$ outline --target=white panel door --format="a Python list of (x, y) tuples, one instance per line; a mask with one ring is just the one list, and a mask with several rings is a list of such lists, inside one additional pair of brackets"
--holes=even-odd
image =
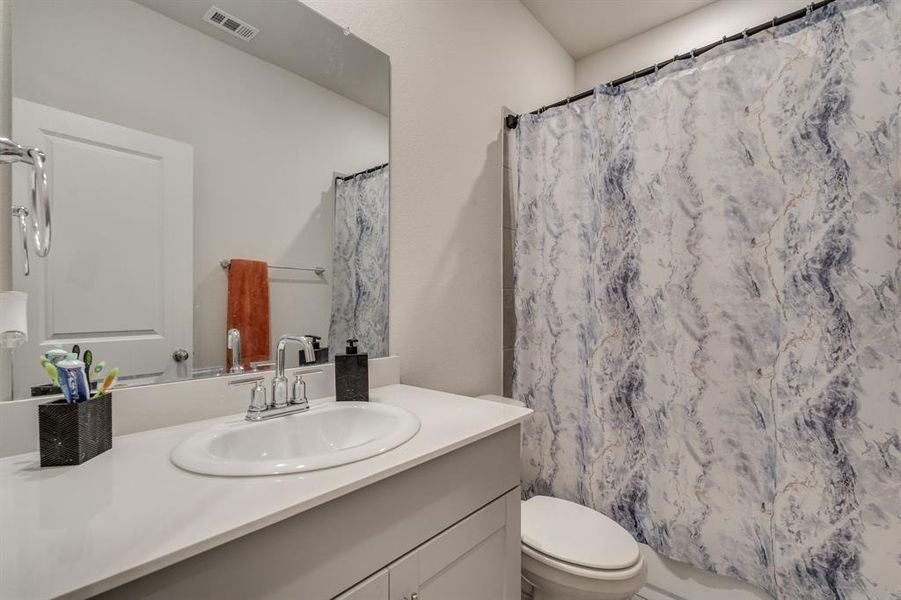
[[(49, 257), (41, 259), (31, 255), (31, 276), (23, 276), (20, 234), (13, 223), (13, 258), (14, 288), (28, 293), (29, 342), (14, 352), (14, 398), (27, 397), (31, 386), (48, 382), (36, 357), (58, 343), (67, 348), (76, 343), (92, 351), (95, 361), (106, 360), (108, 365), (120, 367), (120, 377), (153, 377), (172, 365), (172, 352), (182, 347), (192, 354), (193, 238), (193, 147), (187, 144), (16, 98), (13, 102), (13, 138), (23, 145), (40, 147), (46, 153), (52, 201), (52, 245)], [(13, 182), (13, 205), (30, 206), (29, 169), (16, 169)]]

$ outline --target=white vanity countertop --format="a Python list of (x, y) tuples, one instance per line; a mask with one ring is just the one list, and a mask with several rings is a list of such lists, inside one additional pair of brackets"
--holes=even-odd
[(20, 600), (62, 597), (82, 598), (99, 593), (329, 501), (519, 423), (532, 412), (528, 409), (403, 385), (392, 385), (370, 390), (371, 400), (400, 406), (414, 412), (421, 420), (421, 430), (407, 443), (371, 459), (329, 469), (292, 475), (237, 478), (204, 476), (183, 471), (169, 461), (170, 450), (189, 435), (212, 424), (243, 419), (243, 414), (116, 437), (111, 450), (79, 466), (40, 469), (37, 452), (0, 459), (0, 598)]

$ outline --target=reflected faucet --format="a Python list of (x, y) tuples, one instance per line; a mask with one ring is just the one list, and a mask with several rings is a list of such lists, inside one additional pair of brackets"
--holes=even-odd
[(241, 339), (240, 330), (232, 328), (227, 331), (227, 347), (231, 352), (231, 366), (228, 373), (241, 373), (245, 371), (242, 363), (241, 346)]
[(276, 351), (276, 372), (272, 384), (272, 408), (283, 408), (291, 404), (297, 404), (299, 409), (304, 410), (308, 407), (304, 391), (301, 396), (298, 382), (293, 386), (289, 397), (288, 383), (285, 374), (285, 347), (290, 342), (300, 344), (304, 352), (305, 360), (309, 362), (315, 361), (315, 352), (311, 340), (305, 336), (283, 335), (278, 340)]

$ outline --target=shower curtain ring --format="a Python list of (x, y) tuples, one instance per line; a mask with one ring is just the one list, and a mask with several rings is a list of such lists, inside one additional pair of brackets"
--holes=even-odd
[(776, 22), (778, 18), (779, 17), (774, 16), (772, 20), (771, 27), (775, 27), (777, 23)]
[(748, 28), (744, 29), (742, 33), (743, 39), (747, 39), (748, 37)]
[(696, 50), (697, 49), (693, 48), (690, 53), (690, 55), (691, 59), (695, 59), (695, 54)]

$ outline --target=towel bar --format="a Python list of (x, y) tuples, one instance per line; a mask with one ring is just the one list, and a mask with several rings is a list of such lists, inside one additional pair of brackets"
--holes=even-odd
[[(269, 269), (279, 269), (301, 271), (309, 271), (313, 272), (317, 275), (323, 275), (326, 269), (322, 267), (305, 267), (283, 266), (268, 264)], [(230, 266), (230, 260), (224, 259), (220, 262), (220, 266), (224, 269), (228, 269)]]

